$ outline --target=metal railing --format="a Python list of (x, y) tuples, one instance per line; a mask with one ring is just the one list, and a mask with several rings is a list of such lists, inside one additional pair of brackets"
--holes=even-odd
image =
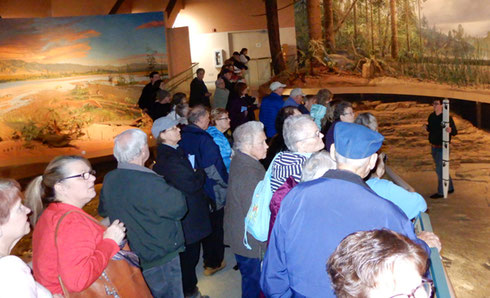
[[(430, 267), (429, 269), (434, 283), (435, 293), (434, 297), (441, 298), (452, 298), (456, 297), (455, 293), (443, 264), (441, 256), (437, 248), (430, 248)], [(431, 223), (428, 213), (422, 212), (416, 217), (414, 225), (416, 233), (423, 231), (433, 232)], [(396, 173), (386, 165), (386, 173), (394, 183), (410, 191), (414, 191), (414, 188), (407, 183)]]
[(165, 89), (171, 93), (179, 92), (183, 92), (188, 94), (190, 90), (190, 84), (198, 67), (199, 63), (192, 63), (190, 67), (170, 78), (165, 84)]

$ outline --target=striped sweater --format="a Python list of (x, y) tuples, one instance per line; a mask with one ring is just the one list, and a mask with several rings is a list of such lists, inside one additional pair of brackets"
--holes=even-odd
[(285, 181), (288, 177), (293, 176), (294, 180), (299, 183), (301, 178), (302, 170), (304, 163), (307, 159), (309, 154), (300, 153), (296, 152), (285, 151), (279, 153), (275, 160), (273, 164), (271, 164), (272, 168), (271, 181), (271, 188), (274, 193)]

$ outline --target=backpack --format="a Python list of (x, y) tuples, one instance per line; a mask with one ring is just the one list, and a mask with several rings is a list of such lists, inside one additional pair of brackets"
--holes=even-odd
[(265, 174), (264, 179), (258, 183), (254, 191), (252, 201), (244, 221), (245, 227), (243, 243), (246, 248), (250, 250), (252, 249), (248, 243), (247, 232), (251, 234), (256, 239), (263, 242), (267, 240), (268, 236), (271, 212), (269, 206), (273, 193), (271, 187), (271, 175), (274, 162), (280, 153), (278, 153), (274, 158)]

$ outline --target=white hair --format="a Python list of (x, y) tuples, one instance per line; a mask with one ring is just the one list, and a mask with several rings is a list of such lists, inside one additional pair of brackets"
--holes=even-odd
[(305, 127), (308, 123), (313, 127), (317, 127), (311, 116), (301, 114), (303, 115), (296, 115), (287, 117), (284, 122), (283, 129), (283, 135), (285, 144), (291, 152), (297, 152), (297, 142), (304, 140), (307, 136), (305, 134)]
[(312, 154), (309, 159), (307, 159), (303, 167), (301, 181), (302, 182), (310, 181), (319, 178), (329, 170), (332, 169), (336, 169), (336, 164), (334, 160), (330, 156), (328, 152), (324, 150), (317, 152)]
[(335, 150), (335, 155), (336, 161), (338, 166), (342, 164), (348, 165), (356, 169), (359, 169), (365, 166), (369, 161), (371, 156), (361, 159), (353, 159), (347, 158), (341, 155), (336, 151)]
[(142, 130), (138, 129), (130, 129), (121, 133), (115, 137), (114, 142), (114, 146), (113, 153), (119, 164), (120, 163), (127, 163), (131, 161), (140, 155), (144, 146), (147, 146), (147, 135)]
[(234, 142), (233, 147), (236, 150), (240, 150), (242, 151), (245, 147), (254, 145), (255, 140), (259, 133), (264, 131), (264, 126), (262, 122), (256, 121), (249, 121), (241, 125), (236, 128), (233, 134), (233, 138)]

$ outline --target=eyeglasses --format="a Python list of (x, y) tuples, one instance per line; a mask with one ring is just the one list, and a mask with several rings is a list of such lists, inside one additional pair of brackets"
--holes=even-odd
[(60, 182), (67, 179), (76, 178), (80, 177), (84, 179), (85, 180), (87, 180), (92, 176), (90, 175), (95, 176), (96, 172), (95, 170), (91, 170), (88, 172), (84, 172), (80, 174), (67, 177), (63, 178), (57, 181)]
[(298, 141), (296, 142), (299, 142), (310, 139), (318, 137), (319, 138), (323, 137), (322, 136), (321, 132), (318, 130), (317, 130), (314, 135), (314, 136), (309, 137), (302, 139), (301, 139)]
[(219, 118), (215, 120), (227, 120), (231, 118), (227, 117), (224, 117), (226, 118)]
[(422, 283), (418, 286), (409, 294), (400, 294), (389, 297), (391, 298), (422, 298), (431, 297), (431, 296), (433, 289), (433, 281), (429, 279), (422, 279)]

